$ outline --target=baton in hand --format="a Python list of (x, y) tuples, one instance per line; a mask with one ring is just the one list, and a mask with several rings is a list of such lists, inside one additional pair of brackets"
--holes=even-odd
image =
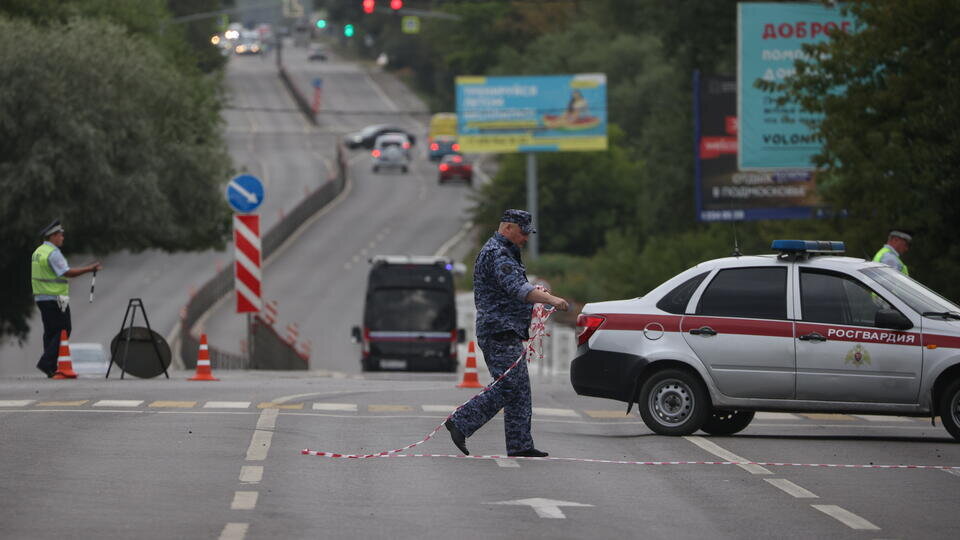
[(92, 303), (93, 301), (94, 295), (94, 291), (96, 275), (96, 270), (94, 270), (92, 276), (90, 294), (89, 302)]

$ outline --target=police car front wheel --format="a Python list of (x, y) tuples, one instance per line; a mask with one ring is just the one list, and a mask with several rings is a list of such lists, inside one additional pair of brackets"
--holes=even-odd
[(699, 430), (709, 416), (712, 409), (706, 388), (701, 380), (695, 375), (685, 371), (676, 369), (664, 369), (653, 374), (643, 383), (639, 397), (639, 410), (641, 417), (648, 428), (658, 434), (678, 436), (691, 434)]
[(943, 425), (954, 439), (960, 440), (960, 379), (956, 379), (947, 385), (945, 389), (941, 394), (939, 411)]

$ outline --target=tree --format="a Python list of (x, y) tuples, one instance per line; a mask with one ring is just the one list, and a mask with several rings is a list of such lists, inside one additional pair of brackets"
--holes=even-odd
[(0, 336), (10, 333), (22, 338), (28, 330), (26, 320), (33, 308), (29, 282), (29, 254), (39, 244), (38, 229), (55, 217), (61, 218), (71, 234), (70, 251), (104, 254), (121, 249), (197, 250), (223, 246), (229, 232), (229, 212), (222, 198), (221, 183), (229, 174), (230, 162), (221, 137), (216, 81), (182, 70), (143, 36), (130, 35), (125, 28), (100, 20), (76, 18), (61, 27), (36, 26), (23, 19), (11, 20), (0, 17), (0, 80), (5, 81), (0, 96), (0, 180), (2, 184), (0, 242), (6, 255), (0, 266)]
[(878, 247), (884, 231), (892, 226), (914, 229), (919, 233), (910, 257), (911, 274), (953, 298), (960, 296), (960, 284), (953, 277), (960, 258), (954, 232), (960, 228), (960, 176), (960, 5), (951, 0), (901, 0), (896, 2), (855, 0), (848, 6), (861, 24), (853, 34), (834, 33), (828, 42), (805, 47), (812, 59), (797, 62), (797, 75), (779, 85), (757, 83), (760, 87), (787, 92), (788, 100), (800, 104), (804, 109), (826, 115), (815, 128), (824, 145), (815, 162), (824, 169), (823, 193), (834, 206), (849, 210), (851, 235), (861, 241), (871, 236)]

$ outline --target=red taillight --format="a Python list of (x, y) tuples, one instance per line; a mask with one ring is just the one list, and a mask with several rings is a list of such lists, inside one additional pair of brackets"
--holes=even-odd
[(430, 146), (430, 150), (433, 151), (438, 151), (439, 149), (439, 144), (435, 143), (432, 143)]
[(460, 163), (463, 161), (462, 156), (454, 156), (453, 159), (454, 162)]
[(452, 145), (452, 149), (459, 152), (460, 148), (460, 146), (457, 142)]
[(408, 149), (410, 148), (410, 144), (409, 142), (405, 142), (402, 144), (402, 148), (404, 149)]
[(601, 327), (605, 320), (605, 317), (597, 315), (590, 315), (580, 314), (577, 319), (576, 324), (577, 327), (581, 327), (584, 329), (577, 335), (577, 340), (578, 346), (584, 345), (595, 332)]
[(449, 169), (449, 165), (445, 163), (443, 163), (439, 165), (439, 170), (442, 171), (446, 171)]
[(376, 158), (379, 157), (380, 157), (381, 153), (380, 150), (375, 149), (375, 150), (372, 151), (372, 156)]

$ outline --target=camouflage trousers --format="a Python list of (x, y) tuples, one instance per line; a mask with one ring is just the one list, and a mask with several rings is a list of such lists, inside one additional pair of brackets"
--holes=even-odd
[[(498, 413), (502, 408), (504, 412), (506, 447), (508, 453), (520, 452), (534, 447), (531, 432), (531, 421), (532, 409), (530, 385), (526, 359), (520, 361), (508, 375), (489, 390), (475, 397), (454, 413), (452, 420), (455, 425), (468, 438)], [(523, 343), (518, 335), (511, 333), (507, 339), (492, 337), (477, 338), (489, 370), (495, 381), (524, 353)]]

